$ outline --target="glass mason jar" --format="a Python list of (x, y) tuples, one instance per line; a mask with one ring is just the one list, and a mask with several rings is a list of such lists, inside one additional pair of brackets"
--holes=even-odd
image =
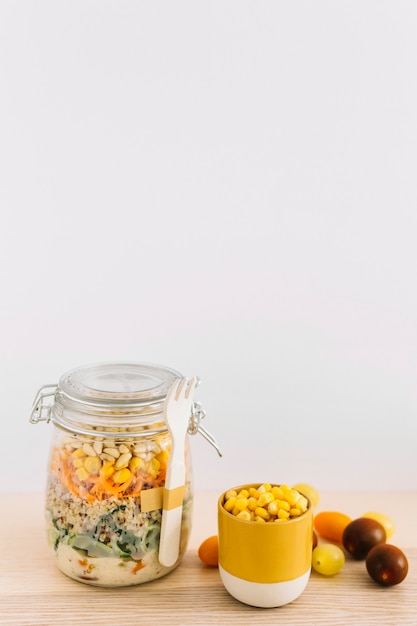
[[(70, 578), (93, 585), (112, 587), (134, 585), (162, 577), (178, 565), (185, 550), (190, 532), (193, 496), (191, 458), (186, 432), (185, 467), (185, 485), (173, 506), (182, 506), (178, 560), (169, 567), (161, 564), (158, 557), (165, 482), (172, 442), (164, 414), (166, 396), (171, 386), (182, 377), (177, 371), (161, 366), (139, 363), (105, 363), (75, 369), (63, 375), (58, 384), (41, 387), (33, 406), (31, 422), (51, 421), (54, 427), (49, 458), (45, 507), (48, 543), (55, 556), (58, 568)], [(204, 414), (199, 404), (192, 402), (187, 433), (194, 434), (199, 431), (218, 449), (215, 442), (201, 426), (200, 421)]]

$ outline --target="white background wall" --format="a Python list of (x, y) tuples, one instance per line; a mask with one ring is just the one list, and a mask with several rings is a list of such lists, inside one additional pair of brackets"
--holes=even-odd
[(203, 380), (198, 396), (207, 411), (206, 427), (217, 437), (224, 453), (222, 460), (200, 437), (192, 440), (196, 489), (222, 489), (245, 481), (310, 482), (320, 489), (417, 489), (417, 401), (417, 175), (417, 4), (411, 1), (183, 1), (0, 0), (0, 238), (1, 274), (0, 339), (1, 425), (1, 491), (43, 490), (52, 426), (27, 423), (35, 391), (77, 365), (112, 360), (146, 361), (167, 365)]

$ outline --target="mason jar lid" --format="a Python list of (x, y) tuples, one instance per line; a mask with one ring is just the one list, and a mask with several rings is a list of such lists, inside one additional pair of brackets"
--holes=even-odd
[(149, 435), (166, 431), (167, 427), (163, 414), (165, 400), (170, 387), (177, 380), (183, 378), (180, 373), (170, 368), (146, 363), (111, 362), (78, 367), (61, 376), (58, 385), (48, 385), (41, 388), (34, 402), (31, 418), (31, 422), (49, 421), (70, 432), (111, 438), (115, 434), (131, 437)]
[(180, 373), (170, 368), (145, 363), (112, 362), (85, 366), (76, 368), (64, 374), (60, 379), (58, 387), (58, 393), (73, 401), (98, 407), (124, 408), (147, 405), (163, 402), (173, 382), (182, 377)]
[[(75, 368), (61, 376), (58, 384), (45, 385), (40, 388), (33, 403), (30, 418), (30, 423), (51, 422), (69, 432), (112, 439), (116, 433), (119, 437), (135, 437), (148, 436), (167, 431), (168, 427), (164, 415), (164, 405), (169, 390), (176, 380), (183, 378), (177, 370), (155, 364), (128, 362), (108, 362)], [(216, 441), (200, 423), (206, 415), (199, 402), (193, 402), (187, 433), (193, 435), (199, 433), (215, 448), (221, 457), (221, 452)]]

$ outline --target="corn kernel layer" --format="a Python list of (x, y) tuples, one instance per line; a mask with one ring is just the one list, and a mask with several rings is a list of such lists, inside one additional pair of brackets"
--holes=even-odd
[(239, 491), (231, 489), (225, 493), (224, 509), (237, 517), (246, 521), (253, 521), (261, 523), (270, 522), (281, 522), (302, 515), (308, 508), (308, 499), (296, 490), (287, 485), (273, 486), (270, 484), (265, 483), (256, 488), (252, 487), (244, 488)]

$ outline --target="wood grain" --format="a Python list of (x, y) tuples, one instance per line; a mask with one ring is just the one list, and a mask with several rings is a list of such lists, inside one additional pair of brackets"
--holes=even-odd
[[(216, 532), (215, 522), (217, 493), (196, 495), (195, 528), (187, 553), (178, 569), (162, 579), (134, 587), (113, 589), (95, 588), (70, 580), (58, 571), (46, 545), (43, 521), (43, 497), (37, 494), (2, 494), (2, 513), (0, 517), (0, 624), (26, 626), (74, 625), (118, 626), (131, 624), (152, 625), (188, 625), (269, 624), (333, 626), (361, 625), (376, 626), (417, 626), (417, 543), (414, 523), (399, 524), (392, 541), (407, 553), (410, 568), (408, 578), (400, 585), (386, 589), (378, 586), (367, 575), (364, 563), (350, 560), (336, 577), (326, 578), (313, 572), (304, 594), (290, 605), (275, 609), (258, 609), (241, 604), (228, 595), (221, 583), (217, 568), (206, 568), (198, 559), (197, 548), (201, 539)], [(379, 494), (372, 504), (386, 504), (382, 511), (401, 521), (401, 513), (415, 521), (417, 513), (417, 494)], [(351, 515), (358, 515), (373, 496), (369, 494), (343, 494), (344, 510), (352, 510)], [(337, 497), (325, 494), (323, 500), (326, 507), (331, 502), (338, 508)]]

